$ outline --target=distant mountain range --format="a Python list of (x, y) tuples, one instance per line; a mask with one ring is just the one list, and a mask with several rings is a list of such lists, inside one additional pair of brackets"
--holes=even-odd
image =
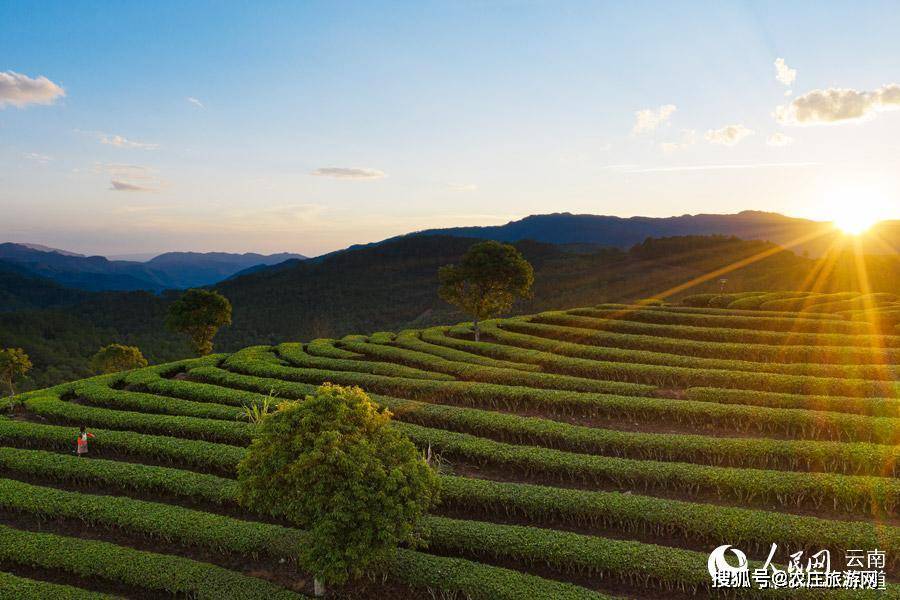
[[(647, 217), (624, 217), (582, 214), (560, 213), (531, 216), (499, 226), (476, 226), (426, 230), (412, 233), (407, 235), (447, 235), (512, 242), (526, 239), (555, 244), (590, 244), (621, 248), (628, 248), (649, 238), (694, 235), (726, 235), (748, 240), (763, 240), (787, 247), (798, 253), (807, 253), (813, 257), (823, 255), (841, 233), (830, 223), (790, 217), (775, 213), (756, 211), (744, 211), (736, 214), (701, 214), (659, 218)], [(890, 254), (900, 252), (900, 221), (886, 221), (876, 225), (862, 240), (865, 254)]]
[(17, 267), (17, 271), (48, 279), (66, 287), (92, 291), (124, 291), (145, 290), (157, 292), (166, 289), (180, 289), (214, 284), (248, 268), (261, 265), (268, 266), (292, 259), (305, 259), (303, 255), (286, 253), (266, 255), (252, 253), (242, 254), (214, 253), (172, 252), (159, 255), (146, 262), (111, 260), (101, 256), (86, 256), (35, 244), (1, 243), (0, 248), (0, 263)]

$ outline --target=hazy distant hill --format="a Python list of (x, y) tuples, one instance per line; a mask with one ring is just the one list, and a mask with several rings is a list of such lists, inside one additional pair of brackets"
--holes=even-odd
[(221, 281), (249, 268), (260, 266), (270, 266), (289, 260), (302, 260), (307, 258), (300, 254), (284, 253), (265, 255), (253, 253), (235, 254), (214, 252), (208, 253), (182, 252), (168, 252), (155, 257), (144, 264), (155, 270), (166, 273), (174, 284), (172, 287), (181, 288), (193, 287), (211, 284)]
[[(780, 214), (756, 211), (744, 211), (737, 214), (703, 214), (661, 218), (643, 217), (622, 218), (613, 216), (561, 213), (531, 216), (499, 226), (480, 226), (425, 230), (410, 235), (448, 235), (473, 238), (492, 239), (509, 242), (527, 239), (550, 243), (587, 243), (626, 248), (649, 238), (692, 235), (726, 235), (748, 240), (765, 240), (783, 246), (802, 239), (815, 237), (795, 246), (793, 250), (799, 253), (807, 252), (813, 256), (819, 256), (827, 250), (839, 233), (835, 232), (831, 224), (789, 217)], [(864, 251), (869, 254), (881, 254), (900, 251), (900, 220), (881, 223), (864, 240)]]
[(53, 249), (41, 249), (32, 244), (2, 243), (0, 247), (0, 261), (16, 265), (31, 274), (49, 279), (67, 287), (93, 291), (107, 291), (111, 290), (128, 291), (139, 290), (160, 291), (166, 289), (195, 287), (213, 284), (253, 265), (273, 265), (285, 260), (305, 258), (301, 255), (282, 253), (268, 256), (250, 253), (246, 254), (174, 252), (161, 255), (147, 262), (109, 260), (101, 256), (86, 256)]

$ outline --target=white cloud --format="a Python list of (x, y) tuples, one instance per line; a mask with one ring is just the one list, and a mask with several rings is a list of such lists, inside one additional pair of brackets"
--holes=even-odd
[(61, 87), (43, 76), (33, 78), (11, 71), (0, 72), (0, 109), (8, 104), (21, 108), (31, 104), (38, 104), (45, 105), (52, 104), (57, 98), (65, 96), (65, 90)]
[(736, 125), (731, 125), (715, 130), (710, 130), (706, 132), (705, 139), (711, 143), (728, 146), (734, 146), (748, 136), (752, 135), (754, 132), (742, 125), (738, 124)]
[(660, 144), (660, 148), (664, 153), (669, 154), (684, 149), (693, 145), (696, 143), (697, 136), (695, 130), (685, 129), (681, 131), (681, 137), (679, 141), (675, 142), (664, 142)]
[(780, 132), (775, 132), (768, 137), (766, 141), (767, 145), (777, 147), (782, 147), (790, 145), (794, 142), (793, 138), (784, 134)]
[(661, 105), (658, 109), (644, 109), (635, 112), (635, 123), (632, 130), (632, 134), (639, 134), (651, 132), (655, 130), (660, 126), (668, 121), (677, 108), (674, 104)]
[(45, 164), (52, 160), (53, 160), (51, 156), (38, 153), (30, 152), (23, 154), (23, 158), (36, 162), (40, 164)]
[(201, 101), (194, 97), (188, 97), (187, 96), (186, 101), (200, 108), (205, 108), (204, 104)]
[(776, 79), (783, 84), (787, 86), (791, 86), (795, 80), (797, 75), (796, 69), (789, 68), (783, 58), (777, 58), (774, 63), (776, 71)]
[(831, 88), (823, 90), (814, 90), (796, 98), (788, 105), (776, 107), (774, 115), (777, 121), (783, 124), (800, 125), (831, 124), (867, 120), (875, 117), (877, 113), (900, 109), (900, 84), (892, 83), (871, 91), (860, 91), (851, 89)]
[(110, 191), (131, 192), (144, 192), (153, 191), (151, 188), (121, 180), (112, 179), (110, 183), (111, 184)]
[(386, 177), (386, 173), (380, 170), (368, 168), (325, 167), (312, 170), (311, 175), (318, 176), (342, 179), (378, 179)]

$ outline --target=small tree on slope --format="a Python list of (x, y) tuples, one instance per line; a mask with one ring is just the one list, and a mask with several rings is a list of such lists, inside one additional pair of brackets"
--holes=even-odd
[(187, 334), (190, 339), (191, 347), (198, 355), (203, 356), (211, 353), (213, 348), (213, 340), (220, 327), (231, 324), (232, 308), (230, 302), (223, 296), (217, 292), (198, 289), (191, 289), (184, 293), (170, 308), (166, 323), (169, 328), (175, 331)]
[(27, 354), (20, 348), (8, 348), (0, 350), (0, 380), (6, 384), (10, 396), (15, 395), (14, 382), (18, 379), (25, 376), (32, 368), (32, 364)]
[(447, 302), (461, 309), (473, 317), (473, 326), (476, 342), (480, 337), (479, 321), (498, 316), (511, 308), (515, 299), (529, 297), (534, 278), (533, 268), (514, 246), (493, 241), (486, 241), (472, 245), (463, 257), (459, 265), (444, 266), (439, 271), (439, 296)]
[(146, 367), (148, 362), (144, 357), (138, 347), (114, 343), (103, 347), (91, 358), (91, 366), (93, 371), (101, 374), (118, 372), (138, 368)]
[(287, 518), (310, 533), (310, 543), (303, 548), (301, 558), (320, 582), (341, 583), (364, 572), (367, 567), (392, 556), (398, 544), (418, 542), (418, 522), (436, 499), (437, 478), (410, 441), (389, 425), (391, 413), (374, 405), (362, 390), (325, 384), (303, 401), (281, 403), (275, 411), (261, 420), (248, 453), (238, 466), (239, 500), (246, 507)]

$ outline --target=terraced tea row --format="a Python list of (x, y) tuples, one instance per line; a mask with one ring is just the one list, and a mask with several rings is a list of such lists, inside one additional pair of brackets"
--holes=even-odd
[[(713, 308), (605, 306), (483, 323), (484, 340), (475, 342), (467, 325), (255, 347), (236, 352), (81, 381), (16, 397), (0, 424), (0, 540), (42, 549), (53, 543), (102, 563), (89, 568), (63, 556), (2, 553), (0, 589), (44, 589), (62, 594), (215, 593), (224, 585), (253, 594), (292, 597), (313, 592), (299, 555), (306, 533), (275, 517), (247, 512), (236, 500), (235, 470), (253, 436), (244, 408), (303, 397), (324, 382), (359, 386), (394, 414), (394, 427), (437, 457), (442, 502), (426, 520), (429, 546), (420, 550), (403, 550), (364, 585), (333, 590), (340, 596), (418, 598), (429, 593), (474, 598), (730, 597), (713, 589), (705, 561), (712, 547), (733, 543), (757, 561), (765, 558), (771, 542), (780, 544), (779, 562), (789, 550), (846, 552), (858, 548), (885, 550), (889, 577), (900, 575), (900, 497), (897, 381), (889, 358), (895, 340), (836, 316), (750, 315)], [(131, 552), (137, 565), (161, 565), (145, 583), (97, 556), (124, 558)], [(802, 591), (789, 597), (900, 597), (892, 582), (885, 591)], [(70, 455), (78, 425), (92, 431), (91, 461)], [(184, 568), (208, 578), (202, 593), (176, 586)], [(777, 362), (780, 353), (824, 360)], [(736, 594), (751, 597), (784, 596), (759, 589)], [(93, 540), (70, 537), (86, 525)], [(55, 574), (53, 580), (34, 579), (41, 568)]]

